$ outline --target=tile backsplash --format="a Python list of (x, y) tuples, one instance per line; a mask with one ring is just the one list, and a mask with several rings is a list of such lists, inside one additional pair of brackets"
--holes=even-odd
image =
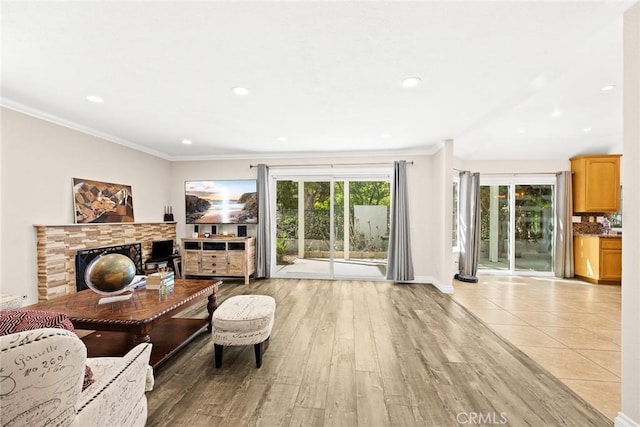
[(581, 222), (577, 223), (573, 223), (573, 235), (586, 234), (602, 234), (602, 227), (600, 223), (594, 222)]
[[(573, 235), (580, 234), (602, 234), (603, 232), (602, 220), (606, 217), (611, 221), (611, 215), (607, 213), (608, 214), (574, 214), (573, 231)], [(579, 219), (578, 223), (575, 219)]]

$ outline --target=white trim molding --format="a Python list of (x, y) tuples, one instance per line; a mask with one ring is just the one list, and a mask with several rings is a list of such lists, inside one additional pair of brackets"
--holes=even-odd
[(615, 419), (614, 426), (617, 427), (640, 427), (640, 424), (636, 422), (624, 414), (623, 412), (619, 412)]
[(454, 294), (454, 289), (452, 284), (445, 285), (433, 276), (416, 276), (413, 281), (405, 282), (407, 283), (430, 284), (437, 288), (441, 292), (447, 294)]
[(0, 97), (0, 106), (64, 127), (114, 143), (167, 160), (172, 160), (165, 154), (158, 151), (127, 140), (95, 129), (60, 117), (25, 105), (4, 97)]
[(408, 150), (363, 151), (313, 152), (293, 152), (265, 153), (259, 152), (244, 154), (188, 155), (172, 156), (154, 149), (101, 131), (29, 106), (20, 103), (5, 97), (0, 97), (0, 106), (46, 121), (118, 144), (170, 161), (200, 161), (223, 160), (239, 160), (305, 158), (351, 158), (355, 156), (362, 157), (389, 157), (398, 156), (402, 157), (421, 156), (429, 156), (434, 154), (445, 144), (441, 141), (427, 145), (421, 148)]

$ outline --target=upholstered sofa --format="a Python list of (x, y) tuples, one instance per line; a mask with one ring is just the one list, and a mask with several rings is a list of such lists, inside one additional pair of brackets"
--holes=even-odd
[(0, 336), (0, 425), (8, 426), (144, 426), (147, 418), (147, 401), (145, 393), (153, 388), (153, 374), (149, 364), (151, 344), (139, 344), (122, 357), (110, 358), (87, 358), (86, 347), (74, 332), (58, 328), (39, 328)]

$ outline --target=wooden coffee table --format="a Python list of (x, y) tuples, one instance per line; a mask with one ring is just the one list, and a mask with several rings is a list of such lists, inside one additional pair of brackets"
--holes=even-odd
[[(27, 309), (63, 312), (70, 318), (75, 328), (96, 331), (82, 338), (87, 348), (88, 357), (115, 356), (122, 356), (137, 344), (143, 342), (151, 342), (153, 346), (150, 364), (156, 368), (205, 330), (211, 331), (211, 317), (217, 305), (217, 290), (222, 281), (208, 279), (198, 280), (176, 279), (173, 292), (160, 299), (158, 290), (137, 289), (130, 300), (99, 305), (98, 300), (102, 297), (88, 289), (22, 308)], [(208, 298), (207, 310), (209, 316), (199, 319), (173, 317), (174, 315), (204, 298)]]

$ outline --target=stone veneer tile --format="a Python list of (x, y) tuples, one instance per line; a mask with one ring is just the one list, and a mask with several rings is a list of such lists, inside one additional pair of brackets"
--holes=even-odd
[(176, 240), (176, 222), (170, 223), (127, 223), (93, 224), (49, 226), (45, 225), (36, 225), (37, 239), (37, 266), (39, 301), (46, 300), (69, 293), (75, 292), (75, 256), (78, 250), (107, 246), (136, 243), (141, 243), (143, 261), (151, 255), (151, 242), (155, 240)]

